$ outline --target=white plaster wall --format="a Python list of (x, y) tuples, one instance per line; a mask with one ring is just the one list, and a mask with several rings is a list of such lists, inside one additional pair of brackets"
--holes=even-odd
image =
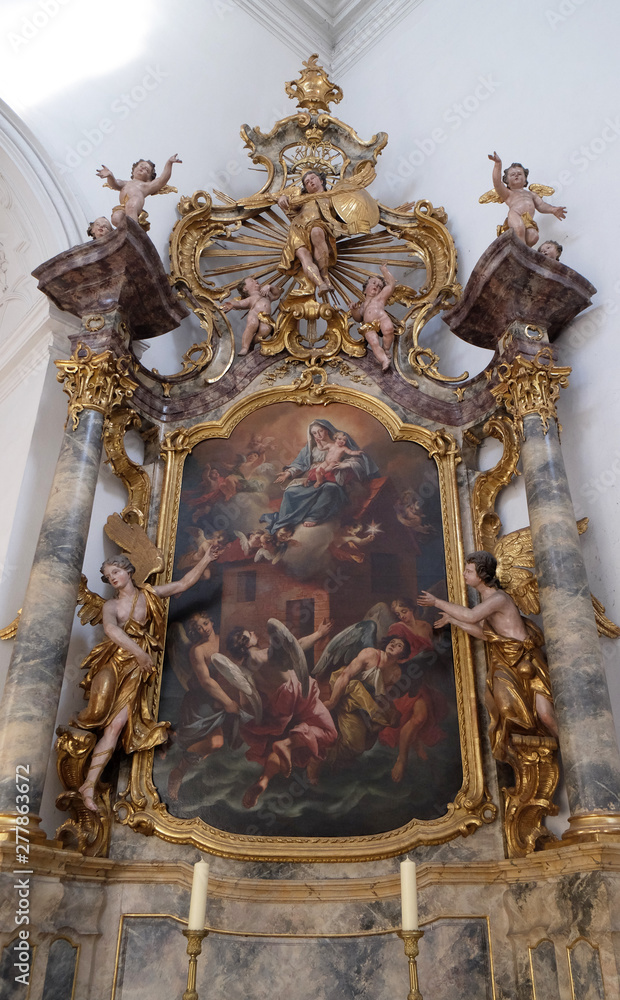
[[(588, 277), (599, 290), (594, 307), (560, 336), (560, 361), (574, 366), (571, 385), (560, 401), (565, 457), (577, 515), (589, 514), (592, 524), (582, 543), (592, 588), (616, 620), (620, 619), (617, 579), (620, 562), (620, 530), (617, 516), (620, 449), (615, 440), (620, 414), (617, 374), (616, 324), (620, 305), (620, 269), (616, 252), (620, 165), (620, 102), (617, 95), (620, 10), (614, 0), (524, 0), (516, 7), (489, 0), (424, 0), (338, 81), (346, 96), (332, 111), (366, 138), (381, 129), (391, 137), (380, 159), (373, 194), (389, 206), (422, 197), (446, 208), (459, 255), (459, 278), (464, 283), (504, 216), (501, 206), (479, 206), (477, 197), (491, 186), (491, 165), (485, 156), (496, 148), (507, 163), (518, 159), (531, 168), (530, 179), (556, 187), (552, 202), (569, 207), (566, 221), (540, 216), (541, 235), (564, 243), (563, 261)], [(300, 59), (231, 0), (179, 0), (173, 10), (161, 0), (108, 1), (104, 10), (88, 0), (58, 0), (57, 11), (33, 31), (27, 28), (42, 5), (34, 0), (13, 0), (0, 8), (0, 87), (44, 149), (78, 219), (110, 213), (116, 194), (103, 188), (94, 171), (103, 162), (124, 177), (137, 157), (151, 157), (159, 167), (175, 151), (185, 161), (174, 169), (172, 181), (182, 194), (217, 187), (236, 197), (257, 189), (264, 175), (254, 172), (237, 131), (243, 122), (268, 130), (276, 119), (296, 110), (284, 92), (284, 81), (298, 76)], [(439, 329), (431, 334), (449, 373), (483, 368), (488, 357)], [(165, 260), (177, 199), (172, 195), (150, 199), (151, 236)], [(100, 487), (87, 559), (98, 565), (104, 517), (123, 503), (115, 484), (106, 482)], [(155, 342), (143, 360), (165, 371), (175, 370), (180, 354), (194, 337), (189, 329)], [(520, 481), (504, 493), (499, 507), (507, 531), (525, 524), (526, 510)], [(617, 646), (602, 640), (619, 730), (620, 726), (620, 681)], [(60, 393), (48, 380), (46, 391)]]

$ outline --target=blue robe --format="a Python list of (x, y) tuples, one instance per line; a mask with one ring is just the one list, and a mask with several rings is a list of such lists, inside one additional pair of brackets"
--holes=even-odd
[[(334, 517), (349, 500), (345, 484), (349, 472), (361, 482), (377, 477), (380, 473), (375, 463), (365, 454), (347, 457), (347, 469), (335, 473), (336, 482), (325, 481), (317, 488), (313, 482), (306, 486), (302, 482), (312, 467), (324, 461), (327, 452), (318, 446), (311, 433), (311, 428), (319, 424), (327, 429), (332, 440), (338, 429), (326, 419), (316, 419), (308, 426), (308, 441), (288, 468), (295, 476), (285, 489), (279, 513), (263, 515), (260, 520), (269, 524), (272, 533), (284, 526), (293, 527), (308, 520), (318, 524), (324, 523)], [(347, 446), (353, 450), (360, 450), (356, 442), (344, 431), (347, 438)]]

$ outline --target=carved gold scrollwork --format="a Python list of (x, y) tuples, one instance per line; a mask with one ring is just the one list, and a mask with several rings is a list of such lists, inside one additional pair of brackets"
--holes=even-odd
[(71, 818), (62, 823), (56, 832), (56, 839), (68, 846), (75, 846), (84, 855), (94, 857), (108, 856), (112, 818), (109, 785), (98, 784), (93, 794), (99, 811), (95, 813), (86, 807), (79, 789), (85, 780), (91, 753), (97, 741), (94, 732), (62, 726), (57, 729), (56, 753), (58, 775), (65, 791), (58, 796), (56, 803), (57, 809), (70, 812)]
[[(397, 337), (404, 333), (411, 343), (407, 368), (440, 382), (459, 382), (469, 377), (467, 372), (457, 378), (441, 375), (438, 356), (428, 347), (421, 347), (418, 340), (425, 323), (461, 295), (456, 280), (456, 253), (444, 210), (423, 199), (393, 209), (378, 203), (366, 190), (374, 177), (378, 156), (388, 139), (382, 132), (365, 141), (348, 125), (329, 114), (329, 103), (340, 99), (343, 92), (330, 81), (314, 55), (304, 65), (299, 80), (287, 83), (287, 94), (299, 100), (299, 113), (279, 120), (268, 133), (244, 124), (240, 132), (256, 168), (267, 172), (259, 192), (237, 200), (216, 190), (217, 206), (203, 189), (179, 201), (180, 218), (170, 236), (171, 281), (178, 287), (208, 333), (207, 344), (215, 333), (227, 336), (232, 346), (232, 330), (221, 304), (236, 291), (240, 280), (252, 276), (261, 283), (276, 285), (283, 293), (274, 318), (262, 313), (260, 319), (272, 329), (259, 343), (264, 356), (286, 351), (295, 358), (333, 357), (341, 351), (357, 358), (367, 353), (365, 339), (350, 327), (351, 308), (363, 297), (363, 284), (385, 263), (397, 281), (388, 305), (401, 307), (401, 316), (392, 316)], [(291, 264), (290, 224), (277, 203), (284, 192), (301, 191), (303, 175), (308, 169), (325, 174), (331, 212), (344, 220), (328, 267), (329, 287), (320, 293), (330, 301), (318, 301), (316, 288), (300, 270), (295, 253)], [(400, 373), (411, 383), (416, 384), (405, 371)]]
[(514, 476), (519, 474), (517, 467), (520, 455), (520, 446), (513, 421), (505, 415), (495, 415), (485, 423), (482, 432), (485, 437), (491, 436), (502, 442), (503, 450), (499, 462), (491, 469), (478, 475), (474, 485), (472, 501), (473, 524), (475, 548), (493, 553), (501, 526), (501, 521), (495, 510), (496, 501), (500, 491), (511, 482)]
[(77, 429), (79, 422), (79, 414), (85, 409), (94, 409), (108, 416), (112, 409), (119, 406), (134, 393), (138, 385), (127, 373), (131, 365), (131, 357), (127, 355), (116, 358), (109, 349), (96, 355), (83, 343), (78, 343), (76, 348), (70, 359), (54, 361), (59, 370), (56, 380), (66, 383), (62, 388), (70, 398), (68, 414), (72, 419), (73, 430)]
[(512, 362), (500, 364), (497, 369), (500, 383), (491, 389), (492, 394), (505, 405), (506, 409), (514, 418), (519, 435), (524, 438), (523, 420), (527, 415), (538, 414), (542, 423), (544, 434), (548, 433), (550, 419), (557, 419), (556, 402), (559, 396), (560, 389), (567, 386), (571, 368), (566, 366), (554, 366), (552, 352), (548, 346), (538, 352), (533, 360), (518, 355)]
[(545, 815), (557, 815), (559, 810), (553, 801), (559, 778), (559, 767), (557, 759), (557, 741), (551, 737), (523, 735), (512, 733), (506, 747), (506, 759), (511, 765), (515, 775), (515, 787), (502, 789), (505, 810), (504, 825), (508, 857), (524, 857), (542, 842), (548, 843), (556, 839), (544, 825)]
[(104, 426), (103, 441), (108, 461), (117, 477), (121, 479), (128, 492), (128, 502), (120, 516), (126, 521), (146, 527), (150, 502), (151, 488), (150, 478), (143, 468), (127, 457), (124, 444), (124, 436), (130, 427), (140, 428), (141, 420), (136, 412), (126, 408), (116, 410), (107, 417)]
[(298, 100), (298, 107), (308, 109), (314, 112), (321, 111), (329, 111), (330, 103), (338, 103), (342, 100), (343, 92), (339, 86), (332, 84), (323, 68), (317, 64), (318, 53), (314, 53), (307, 61), (303, 62), (304, 69), (300, 72), (300, 78), (296, 81), (290, 81), (285, 84), (285, 89), (288, 96)]

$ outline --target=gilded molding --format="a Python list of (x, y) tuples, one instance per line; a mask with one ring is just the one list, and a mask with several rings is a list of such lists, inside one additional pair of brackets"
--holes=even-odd
[(504, 826), (508, 857), (524, 857), (536, 848), (537, 843), (557, 843), (557, 839), (544, 826), (545, 815), (557, 815), (559, 810), (552, 802), (559, 779), (559, 766), (557, 758), (558, 745), (554, 738), (539, 736), (519, 735), (513, 733), (509, 739), (505, 752), (505, 758), (512, 766), (515, 776), (515, 787), (502, 789), (504, 801)]
[(71, 818), (64, 821), (56, 831), (56, 839), (68, 847), (76, 846), (83, 855), (94, 857), (106, 856), (109, 850), (112, 820), (109, 785), (98, 785), (94, 795), (99, 812), (95, 813), (86, 808), (79, 789), (85, 780), (91, 753), (97, 740), (94, 733), (69, 727), (59, 726), (55, 748), (57, 755), (57, 772), (64, 791), (56, 798), (56, 807), (62, 811), (68, 811)]
[(121, 517), (126, 521), (136, 523), (145, 529), (147, 523), (151, 492), (151, 481), (144, 469), (128, 457), (124, 445), (126, 431), (132, 427), (139, 429), (141, 425), (141, 419), (135, 411), (127, 408), (118, 408), (107, 416), (104, 424), (103, 441), (108, 461), (115, 475), (123, 482), (128, 494), (128, 502), (121, 513)]
[(568, 378), (572, 369), (567, 366), (554, 366), (551, 348), (545, 347), (540, 349), (533, 360), (526, 358), (519, 354), (512, 362), (500, 364), (497, 369), (500, 382), (490, 390), (497, 400), (504, 403), (507, 411), (513, 416), (517, 430), (521, 438), (525, 438), (523, 422), (525, 417), (536, 414), (540, 417), (545, 435), (548, 433), (550, 420), (557, 420), (556, 402), (559, 397), (560, 389), (568, 386)]
[[(331, 861), (367, 860), (398, 855), (420, 844), (436, 844), (470, 833), (484, 823), (492, 822), (498, 813), (485, 788), (475, 703), (475, 683), (470, 643), (464, 633), (454, 631), (453, 645), (463, 778), (463, 785), (443, 817), (430, 821), (414, 820), (397, 830), (375, 836), (340, 838), (259, 837), (226, 833), (198, 819), (182, 819), (169, 814), (152, 781), (153, 751), (134, 754), (129, 784), (113, 808), (118, 820), (143, 833), (156, 835), (172, 843), (189, 844), (221, 856), (250, 860)], [(445, 552), (449, 600), (465, 603), (466, 596), (463, 578), (463, 548), (456, 471), (460, 456), (455, 439), (444, 430), (436, 432), (403, 422), (385, 403), (356, 389), (327, 383), (323, 366), (310, 364), (297, 381), (285, 386), (265, 388), (233, 405), (219, 421), (211, 421), (168, 433), (162, 447), (165, 466), (157, 544), (165, 553), (166, 569), (157, 582), (168, 582), (172, 576), (184, 460), (191, 450), (203, 440), (228, 438), (239, 422), (262, 407), (276, 403), (297, 401), (307, 404), (345, 403), (363, 410), (382, 423), (394, 441), (412, 441), (424, 447), (437, 468), (445, 541)], [(154, 694), (154, 707), (160, 700), (162, 654)]]
[(286, 82), (285, 87), (286, 93), (290, 98), (298, 100), (298, 108), (307, 109), (313, 112), (324, 111), (329, 111), (331, 103), (339, 103), (343, 97), (343, 92), (340, 87), (331, 83), (325, 70), (317, 63), (318, 53), (314, 53), (308, 60), (303, 62), (304, 69), (300, 71), (299, 80)]
[(92, 409), (107, 415), (131, 396), (137, 387), (137, 383), (127, 374), (132, 362), (128, 354), (117, 359), (110, 349), (95, 355), (89, 347), (80, 342), (69, 360), (58, 360), (53, 363), (60, 369), (56, 379), (62, 383), (67, 383), (62, 387), (69, 397), (68, 415), (72, 420), (73, 431), (79, 426), (79, 414), (85, 409)]

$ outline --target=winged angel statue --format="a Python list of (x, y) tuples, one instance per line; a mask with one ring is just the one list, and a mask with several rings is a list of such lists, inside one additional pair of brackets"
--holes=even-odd
[(155, 658), (163, 648), (165, 621), (164, 598), (186, 591), (197, 582), (215, 556), (208, 546), (199, 561), (178, 581), (155, 586), (145, 583), (148, 577), (164, 568), (161, 552), (149, 540), (142, 528), (123, 522), (119, 515), (111, 515), (106, 525), (106, 534), (128, 553), (104, 560), (101, 568), (102, 580), (116, 589), (115, 597), (106, 601), (88, 588), (86, 580), (83, 576), (77, 602), (82, 606), (79, 615), (82, 624), (103, 624), (105, 638), (92, 649), (81, 665), (87, 672), (82, 684), (88, 704), (74, 722), (81, 729), (94, 730), (102, 734), (94, 747), (86, 777), (79, 790), (86, 808), (95, 813), (99, 812), (94, 796), (100, 775), (120, 739), (125, 753), (150, 749), (167, 740), (168, 722), (154, 722), (148, 706), (147, 689), (155, 673)]
[(532, 183), (526, 188), (529, 170), (519, 163), (514, 162), (502, 172), (502, 160), (495, 151), (487, 157), (494, 163), (492, 177), (494, 187), (479, 197), (480, 204), (497, 203), (506, 203), (508, 207), (508, 215), (504, 223), (497, 227), (497, 238), (510, 229), (529, 247), (535, 246), (539, 238), (539, 229), (534, 217), (536, 210), (543, 214), (552, 214), (561, 221), (566, 217), (566, 208), (553, 206), (543, 201), (543, 197), (551, 196), (554, 192), (553, 187)]
[[(541, 613), (537, 580), (531, 570), (535, 564), (530, 528), (523, 528), (496, 539), (494, 552), (479, 551), (466, 556), (465, 582), (479, 593), (480, 603), (472, 609), (439, 599), (424, 591), (417, 600), (420, 605), (437, 607), (441, 614), (435, 625), (436, 629), (451, 624), (486, 642), (489, 656), (485, 702), (490, 718), (489, 731), (493, 755), (504, 761), (510, 734), (515, 731), (532, 735), (557, 737), (558, 733), (547, 663), (541, 648), (545, 637), (536, 624), (523, 616)], [(604, 615), (605, 609), (592, 594), (592, 601), (599, 633), (612, 637), (620, 636), (620, 628)], [(581, 534), (587, 529), (588, 518), (583, 518), (576, 524)]]

